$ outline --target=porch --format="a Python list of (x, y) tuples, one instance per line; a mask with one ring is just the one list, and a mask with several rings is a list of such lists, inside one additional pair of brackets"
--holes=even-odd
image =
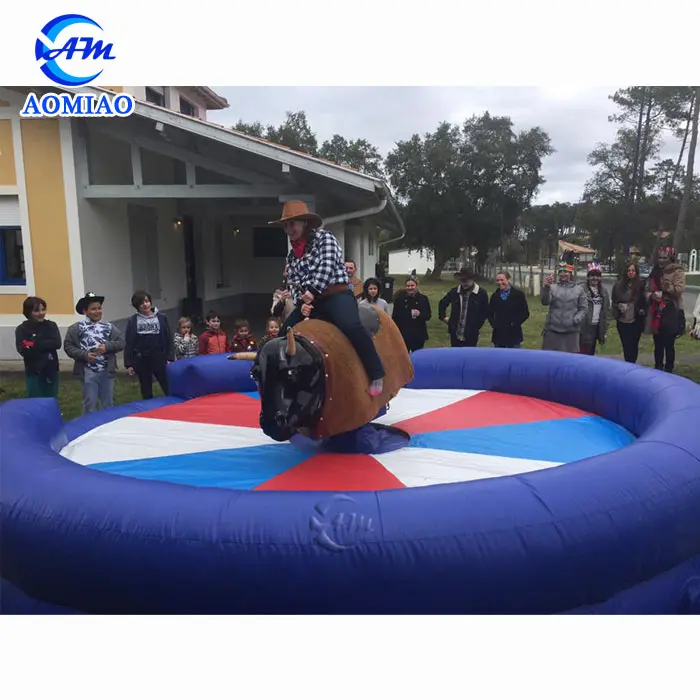
[(199, 319), (211, 308), (228, 321), (244, 315), (259, 335), (268, 314), (273, 291), (280, 282), (289, 243), (283, 231), (267, 223), (278, 218), (285, 200), (300, 199), (318, 212), (343, 246), (346, 257), (355, 260), (361, 277), (373, 275), (378, 254), (376, 239), (381, 228), (403, 235), (403, 228), (387, 187), (381, 180), (271, 143), (151, 105), (139, 104), (136, 113), (127, 119), (71, 120), (78, 199), (77, 207), (85, 288), (106, 295), (105, 316), (122, 326), (133, 312), (129, 302), (134, 289), (147, 289), (158, 307), (168, 314), (173, 326), (181, 314)]

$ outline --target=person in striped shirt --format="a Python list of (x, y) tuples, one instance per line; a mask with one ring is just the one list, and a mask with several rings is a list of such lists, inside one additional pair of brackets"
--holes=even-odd
[(321, 228), (322, 220), (318, 215), (310, 211), (304, 202), (291, 201), (285, 203), (281, 218), (269, 224), (282, 226), (290, 239), (291, 249), (288, 255), (285, 273), (295, 308), (285, 322), (280, 335), (304, 318), (313, 316), (331, 322), (348, 337), (364, 367), (370, 381), (368, 390), (371, 396), (379, 396), (383, 390), (384, 368), (370, 335), (360, 321), (358, 305), (350, 286), (344, 258), (339, 242), (332, 233)]

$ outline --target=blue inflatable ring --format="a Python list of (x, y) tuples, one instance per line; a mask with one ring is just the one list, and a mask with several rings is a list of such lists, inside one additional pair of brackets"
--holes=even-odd
[[(550, 469), (509, 477), (410, 489), (332, 494), (320, 511), (318, 492), (257, 492), (195, 487), (125, 478), (79, 466), (57, 454), (67, 429), (53, 400), (16, 400), (0, 406), (0, 555), (3, 612), (123, 614), (476, 613), (525, 614), (619, 612), (699, 612), (700, 600), (700, 386), (676, 376), (609, 359), (541, 351), (440, 348), (414, 353), (415, 389), (478, 389), (528, 396), (574, 406), (619, 424), (639, 438), (623, 449)], [(222, 356), (178, 362), (169, 368), (173, 398), (144, 402), (150, 406), (218, 392), (253, 391), (248, 362), (230, 363)], [(357, 526), (340, 548), (319, 546), (319, 525), (333, 508), (353, 512)]]

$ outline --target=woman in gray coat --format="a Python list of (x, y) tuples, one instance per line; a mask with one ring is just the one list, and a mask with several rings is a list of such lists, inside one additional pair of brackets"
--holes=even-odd
[(610, 303), (609, 295), (602, 285), (602, 271), (598, 263), (590, 263), (586, 281), (581, 285), (586, 296), (587, 304), (587, 311), (583, 323), (580, 340), (580, 354), (595, 355), (597, 344), (605, 345), (608, 326)]
[(588, 306), (586, 296), (583, 288), (572, 281), (573, 271), (573, 266), (562, 261), (557, 267), (558, 277), (558, 284), (553, 284), (553, 275), (546, 277), (541, 293), (541, 303), (549, 308), (543, 331), (543, 340), (542, 349), (562, 352), (579, 353), (580, 349), (580, 334)]

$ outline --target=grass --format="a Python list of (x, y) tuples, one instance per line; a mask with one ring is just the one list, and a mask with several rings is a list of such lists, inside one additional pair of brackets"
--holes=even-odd
[[(80, 381), (70, 374), (62, 374), (59, 389), (59, 403), (64, 420), (71, 420), (82, 414), (82, 387)], [(139, 384), (137, 378), (132, 378), (124, 374), (119, 374), (115, 382), (115, 405), (130, 403), (141, 399)], [(0, 402), (8, 400), (26, 397), (24, 376), (17, 373), (3, 375), (0, 385), (4, 391), (0, 396)], [(157, 383), (154, 383), (154, 397), (162, 397), (163, 393)]]
[[(421, 291), (429, 297), (433, 315), (428, 327), (430, 338), (425, 347), (449, 346), (448, 327), (437, 318), (438, 301), (454, 284), (449, 279), (439, 281), (423, 281), (420, 286)], [(676, 341), (676, 349), (680, 361), (676, 368), (676, 373), (700, 384), (700, 343), (686, 335)], [(541, 335), (546, 315), (546, 307), (542, 306), (538, 297), (528, 297), (530, 318), (523, 327), (524, 335), (523, 347), (538, 350), (541, 346)], [(81, 415), (81, 383), (70, 374), (61, 376), (59, 402), (65, 421)], [(120, 373), (115, 384), (115, 404), (123, 404), (141, 399), (138, 380)], [(1, 386), (4, 391), (0, 396), (0, 401), (25, 397), (25, 378), (18, 374), (8, 374), (2, 378)], [(622, 348), (614, 324), (610, 328), (606, 344), (598, 352), (604, 356), (622, 356)], [(640, 345), (640, 363), (649, 364), (647, 356), (653, 352), (653, 343), (650, 336), (643, 336)], [(491, 347), (491, 333), (488, 323), (481, 332), (479, 347)], [(490, 295), (495, 289), (494, 283), (486, 282), (482, 284)], [(160, 389), (154, 382), (154, 397), (162, 396)], [(682, 357), (693, 355), (693, 360), (689, 362)]]
[(700, 286), (700, 274), (687, 274), (686, 277), (686, 285), (693, 286)]

